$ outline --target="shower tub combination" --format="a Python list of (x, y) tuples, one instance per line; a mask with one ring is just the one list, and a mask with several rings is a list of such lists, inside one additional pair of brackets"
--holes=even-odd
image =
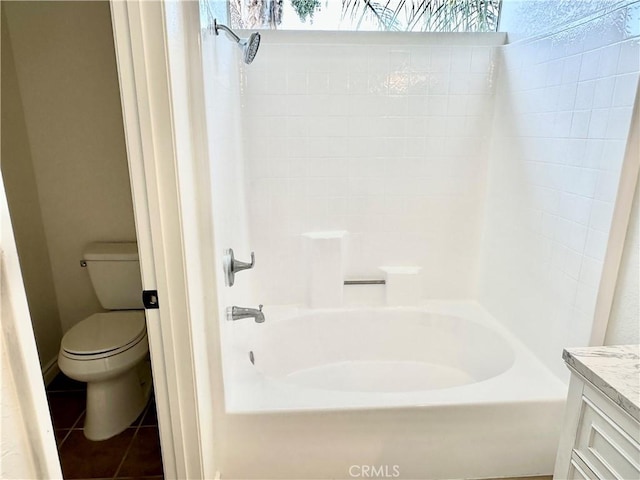
[[(372, 76), (349, 69), (365, 68), (381, 52), (389, 59), (393, 47), (370, 34), (341, 33), (328, 44), (322, 34), (303, 37), (291, 32), (263, 32), (270, 49), (262, 48), (252, 69), (238, 69), (235, 46), (203, 37), (204, 65), (211, 68), (206, 108), (211, 114), (209, 123), (213, 202), (219, 212), (215, 244), (245, 252), (254, 248), (265, 261), (260, 270), (242, 275), (248, 282), (218, 289), (222, 319), (232, 305), (252, 306), (266, 301), (264, 324), (247, 319), (220, 323), (226, 414), (219, 419), (219, 468), (225, 479), (341, 479), (368, 476), (415, 479), (484, 478), (552, 473), (567, 388), (528, 349), (475, 302), (405, 302), (416, 307), (317, 309), (277, 306), (285, 302), (303, 302), (302, 282), (319, 278), (308, 263), (298, 277), (279, 264), (286, 259), (303, 257), (299, 233), (325, 231), (326, 218), (308, 218), (310, 209), (295, 209), (293, 218), (262, 206), (303, 203), (305, 184), (296, 177), (286, 184), (300, 187), (291, 198), (285, 195), (284, 173), (271, 171), (271, 166), (289, 165), (279, 149), (269, 161), (262, 154), (263, 141), (281, 142), (293, 155), (305, 141), (295, 128), (288, 136), (261, 127), (286, 123), (304, 126), (306, 116), (330, 126), (336, 115), (349, 116), (348, 107), (359, 116), (366, 116), (372, 105), (385, 105), (375, 94), (329, 98), (326, 93), (292, 94), (288, 90), (270, 91), (265, 80), (273, 68), (273, 79), (297, 78), (308, 88), (310, 72), (334, 72), (343, 74), (340, 78), (365, 78), (370, 85), (397, 72), (387, 69)], [(418, 59), (423, 62), (455, 43), (458, 63), (466, 58), (459, 49), (480, 47), (488, 66), (483, 75), (471, 71), (471, 59), (462, 83), (482, 80), (479, 90), (486, 99), (492, 95), (486, 74), (493, 71), (494, 53), (488, 50), (504, 43), (504, 35), (488, 36), (436, 36), (426, 50), (417, 49), (419, 36), (405, 46), (405, 37), (395, 37), (404, 53), (419, 52)], [(314, 163), (332, 165), (351, 155), (344, 136), (341, 142), (328, 135), (313, 138), (314, 158), (332, 157), (332, 161)], [(421, 253), (431, 247), (411, 227), (406, 234), (412, 242), (392, 245), (395, 250), (421, 245), (410, 265), (422, 265)], [(343, 287), (343, 272), (337, 267), (339, 275), (308, 289), (321, 297)], [(462, 223), (442, 218), (433, 227), (433, 237), (447, 241)], [(355, 160), (370, 158), (363, 146), (376, 138), (355, 137)], [(445, 182), (451, 191), (430, 183), (440, 194), (458, 195), (461, 185), (452, 177)], [(408, 170), (392, 184), (404, 195), (404, 180), (421, 175), (422, 169)], [(361, 186), (354, 198), (367, 192), (368, 176), (363, 172)], [(295, 166), (305, 170), (307, 157), (301, 153)], [(479, 118), (488, 113), (482, 101), (474, 115)], [(454, 197), (479, 206), (483, 199)], [(246, 144), (238, 125), (248, 125)], [(366, 239), (377, 246), (377, 229)], [(387, 95), (389, 105), (396, 105), (397, 95)], [(377, 43), (371, 53), (366, 53), (370, 39)], [(453, 230), (440, 236), (437, 225)], [(316, 240), (339, 243), (338, 236)], [(344, 264), (330, 254), (333, 267)], [(320, 266), (330, 261), (318, 254)], [(247, 218), (246, 206), (256, 207)], [(452, 248), (450, 259), (461, 258)], [(290, 61), (293, 50), (302, 56)], [(308, 305), (327, 304), (309, 299)], [(424, 111), (421, 120), (433, 121)], [(379, 262), (360, 266), (397, 264)], [(282, 90), (288, 82), (276, 82)], [(319, 54), (306, 54), (307, 47)], [(476, 138), (485, 138), (484, 128)], [(390, 112), (376, 114), (383, 119)]]
[(226, 451), (228, 478), (347, 478), (371, 468), (395, 478), (481, 478), (543, 474), (552, 472), (567, 386), (549, 372), (521, 343), (475, 302), (430, 302), (415, 308), (362, 308), (331, 310), (308, 310), (291, 307), (266, 307), (267, 323), (234, 322), (226, 332), (228, 342), (224, 352), (227, 421), (236, 425), (228, 430), (243, 447), (241, 451)]

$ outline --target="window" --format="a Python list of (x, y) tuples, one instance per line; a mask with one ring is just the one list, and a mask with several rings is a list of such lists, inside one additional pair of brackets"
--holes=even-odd
[(497, 32), (501, 0), (303, 0), (201, 0), (201, 13), (204, 25), (211, 23), (213, 17), (233, 28), (248, 29), (318, 30), (381, 31), (446, 32)]

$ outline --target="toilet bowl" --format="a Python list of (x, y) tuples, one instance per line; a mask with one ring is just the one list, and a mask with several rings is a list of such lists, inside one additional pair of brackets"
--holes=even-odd
[(138, 417), (145, 407), (151, 392), (151, 378), (148, 357), (148, 346), (144, 311), (136, 310), (126, 310), (94, 314), (72, 327), (63, 337), (57, 363), (64, 374), (73, 379), (87, 383), (87, 408), (84, 426), (84, 435), (91, 440), (105, 440), (123, 431)]

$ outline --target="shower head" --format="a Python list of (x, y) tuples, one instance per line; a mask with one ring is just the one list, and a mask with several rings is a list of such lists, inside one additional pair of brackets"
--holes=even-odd
[(261, 38), (260, 33), (256, 32), (252, 32), (248, 39), (244, 40), (243, 50), (244, 52), (244, 60), (246, 64), (250, 64), (254, 59), (257, 53), (260, 43)]
[(241, 38), (237, 35), (228, 27), (222, 24), (218, 24), (216, 20), (214, 20), (214, 31), (216, 35), (219, 35), (219, 29), (224, 31), (243, 49), (243, 59), (246, 64), (250, 64), (254, 59), (257, 53), (260, 43), (260, 35), (258, 32), (254, 32), (247, 38)]

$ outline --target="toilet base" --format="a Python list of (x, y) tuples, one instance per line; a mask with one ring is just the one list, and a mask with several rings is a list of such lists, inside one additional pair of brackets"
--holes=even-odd
[(145, 408), (151, 393), (152, 380), (149, 361), (145, 359), (137, 366), (116, 377), (102, 381), (88, 382), (87, 387), (87, 407), (84, 425), (84, 434), (87, 439), (95, 441), (108, 439), (122, 432), (134, 422)]

